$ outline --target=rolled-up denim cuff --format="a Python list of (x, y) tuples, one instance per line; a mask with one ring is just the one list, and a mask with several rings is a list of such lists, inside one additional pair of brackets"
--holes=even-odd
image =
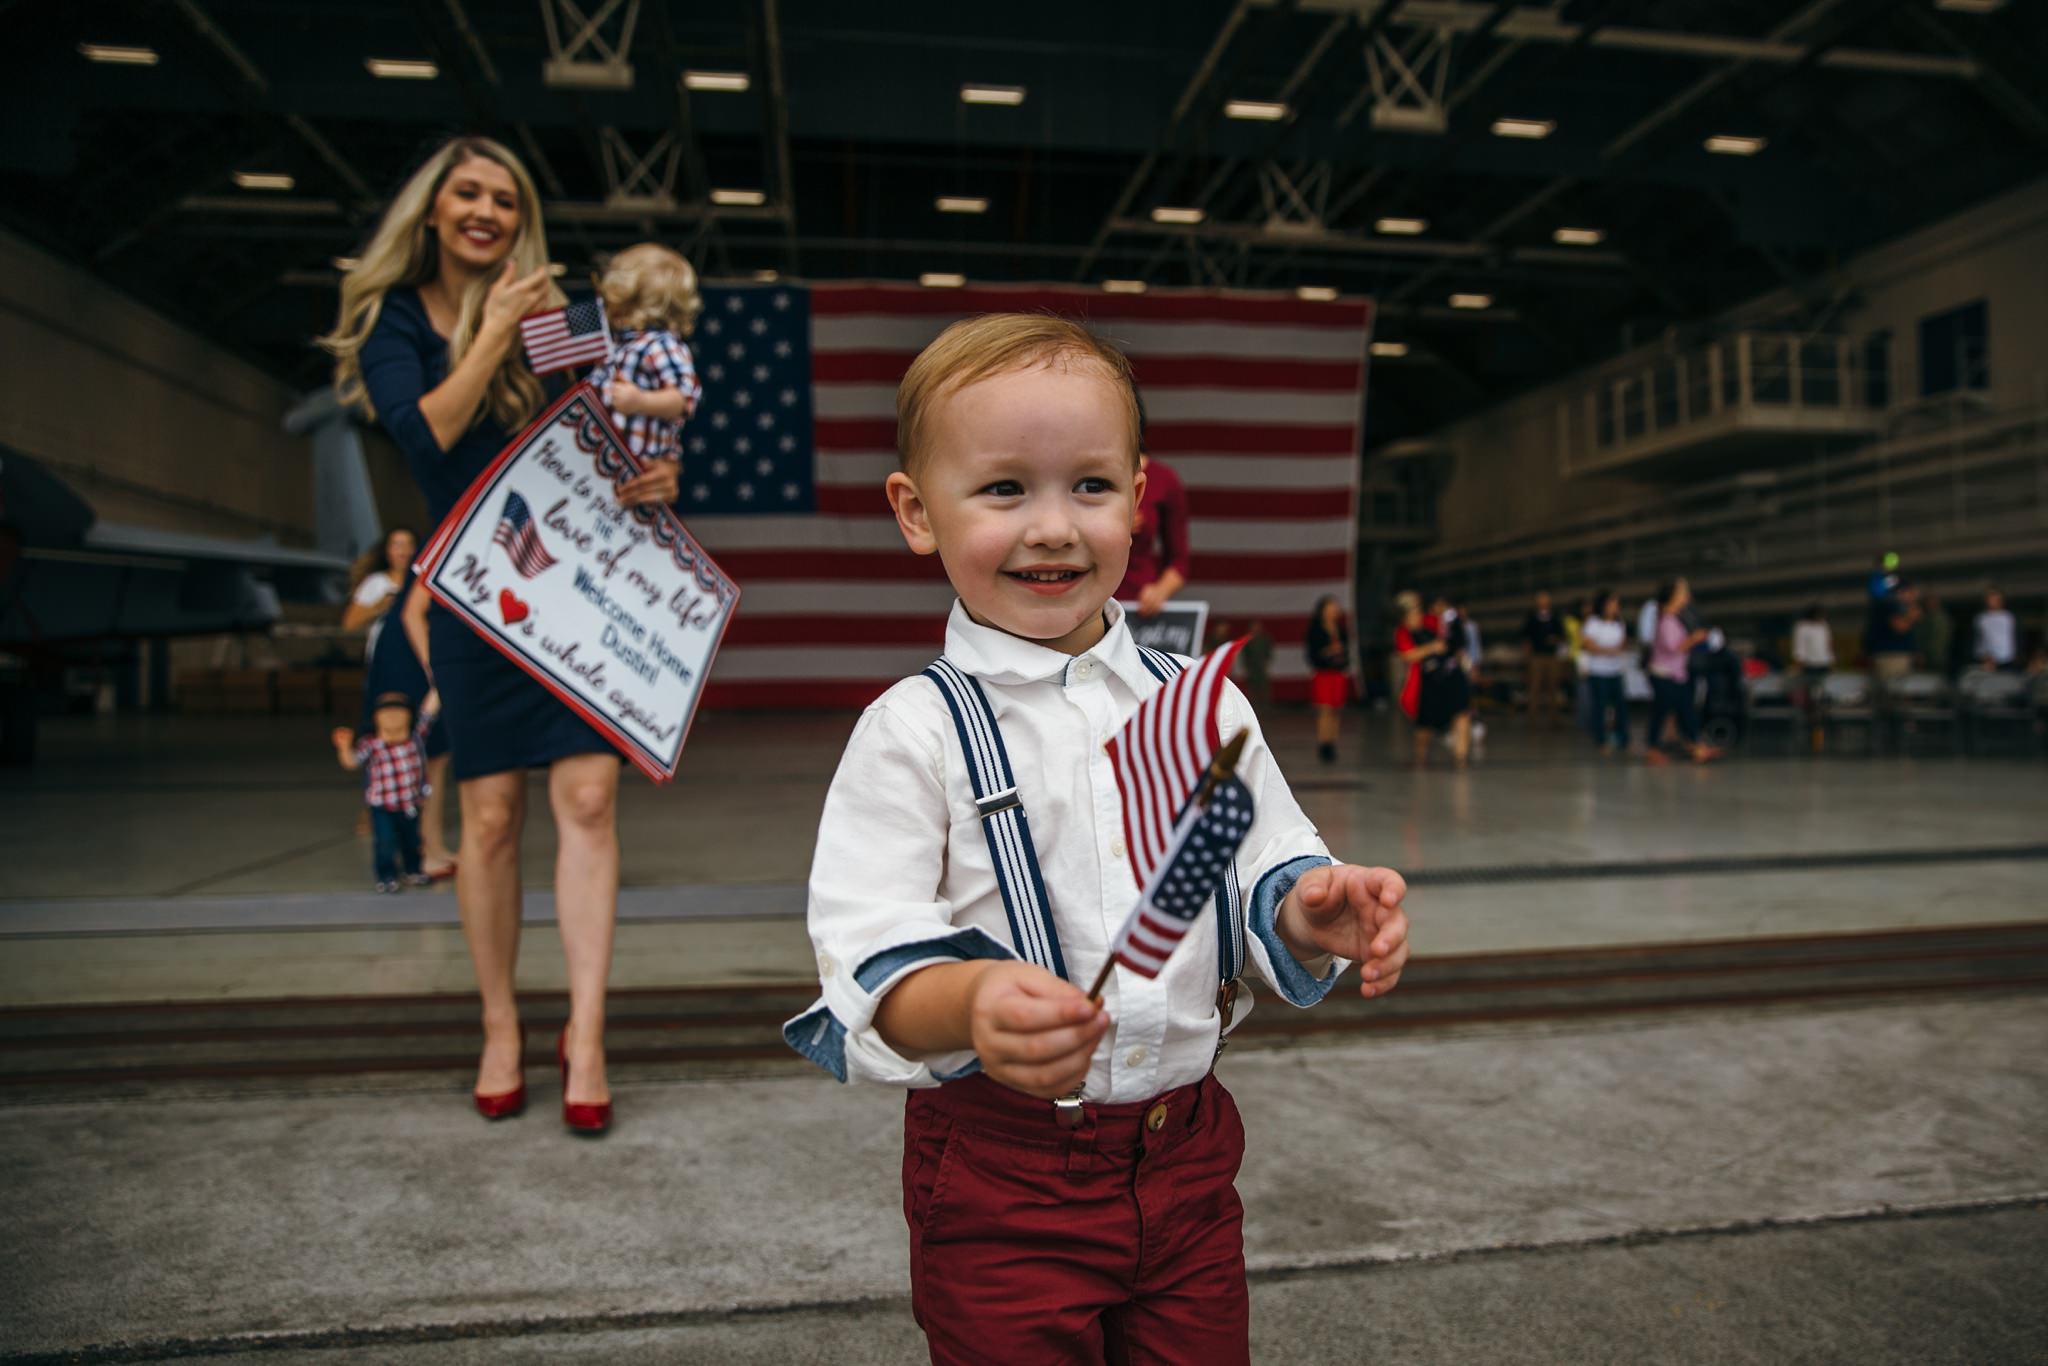
[(1264, 947), (1271, 969), (1273, 982), (1285, 1001), (1300, 1008), (1318, 1004), (1333, 988), (1343, 968), (1336, 962), (1319, 979), (1298, 961), (1277, 933), (1276, 922), (1279, 907), (1300, 877), (1311, 869), (1331, 865), (1334, 861), (1326, 856), (1312, 855), (1297, 858), (1269, 870), (1254, 887), (1248, 910), (1249, 925), (1255, 940)]

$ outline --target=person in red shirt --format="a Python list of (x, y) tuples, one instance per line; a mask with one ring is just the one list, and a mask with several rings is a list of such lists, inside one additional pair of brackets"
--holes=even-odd
[(1115, 595), (1120, 602), (1136, 601), (1139, 617), (1154, 617), (1191, 577), (1188, 502), (1185, 487), (1175, 470), (1147, 454), (1146, 414), (1139, 398), (1140, 466), (1147, 479), (1139, 501), (1127, 571)]

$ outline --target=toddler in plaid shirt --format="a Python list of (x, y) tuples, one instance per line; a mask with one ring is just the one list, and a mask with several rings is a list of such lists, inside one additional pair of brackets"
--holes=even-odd
[(634, 455), (643, 459), (681, 460), (681, 425), (695, 410), (701, 389), (688, 346), (682, 339), (691, 333), (702, 306), (693, 269), (681, 255), (654, 242), (631, 246), (612, 258), (599, 285), (607, 316), (618, 338), (613, 355), (590, 376)]
[(431, 880), (422, 872), (419, 804), (426, 791), (424, 739), (439, 710), (434, 694), (430, 693), (415, 725), (411, 702), (404, 693), (392, 692), (379, 695), (373, 713), (376, 733), (359, 736), (345, 726), (330, 732), (338, 760), (345, 769), (365, 771), (364, 792), (373, 828), (375, 889), (381, 893), (396, 893), (403, 884), (425, 885)]

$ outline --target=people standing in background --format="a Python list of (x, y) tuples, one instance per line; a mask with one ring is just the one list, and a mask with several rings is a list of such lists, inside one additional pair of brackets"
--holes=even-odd
[(1239, 658), (1244, 671), (1247, 692), (1255, 705), (1262, 706), (1270, 700), (1270, 676), (1273, 641), (1260, 619), (1254, 619)]
[(1326, 764), (1336, 762), (1342, 710), (1350, 698), (1353, 667), (1349, 631), (1337, 597), (1325, 594), (1316, 604), (1306, 631), (1306, 654), (1311, 671), (1311, 699), (1315, 712), (1319, 759)]
[(1674, 724), (1677, 736), (1696, 763), (1718, 758), (1718, 751), (1700, 742), (1696, 702), (1689, 661), (1692, 650), (1706, 639), (1706, 630), (1686, 627), (1683, 612), (1691, 601), (1689, 583), (1681, 577), (1666, 583), (1659, 591), (1659, 614), (1650, 662), (1653, 701), (1645, 755), (1655, 765), (1668, 762), (1659, 742), (1667, 717)]
[(1558, 708), (1563, 663), (1559, 653), (1565, 638), (1562, 620), (1553, 609), (1550, 593), (1539, 590), (1521, 628), (1526, 652), (1526, 669), (1528, 693), (1527, 712), (1532, 719), (1541, 716), (1548, 722), (1554, 720)]
[(1156, 616), (1192, 577), (1188, 501), (1184, 483), (1171, 467), (1152, 458), (1146, 448), (1149, 444), (1148, 423), (1141, 393), (1138, 397), (1140, 428), (1140, 468), (1146, 478), (1136, 514), (1129, 563), (1116, 595), (1118, 601), (1135, 602), (1140, 618)]
[(1404, 591), (1395, 601), (1401, 618), (1394, 635), (1394, 652), (1410, 667), (1398, 704), (1414, 725), (1413, 765), (1425, 767), (1433, 737), (1447, 736), (1456, 766), (1465, 767), (1470, 749), (1470, 681), (1450, 643), (1458, 629), (1455, 614), (1448, 612), (1433, 618), (1425, 615), (1418, 595)]
[(374, 654), (387, 611), (395, 604), (406, 589), (408, 572), (417, 547), (417, 538), (409, 528), (395, 527), (387, 530), (379, 545), (372, 553), (369, 566), (354, 586), (342, 619), (343, 630), (367, 629), (365, 644), (365, 661)]
[(380, 894), (396, 893), (405, 885), (426, 886), (432, 879), (423, 871), (419, 816), (425, 781), (424, 737), (433, 724), (432, 702), (415, 717), (415, 706), (401, 693), (377, 696), (373, 710), (374, 730), (360, 733), (341, 727), (330, 732), (338, 762), (347, 770), (364, 772), (364, 802), (373, 822), (374, 846), (373, 864), (374, 888)]
[(1821, 603), (1815, 602), (1808, 606), (1800, 621), (1793, 627), (1792, 658), (1797, 671), (1796, 682), (1798, 700), (1808, 723), (1811, 747), (1816, 754), (1824, 747), (1824, 729), (1820, 715), (1820, 699), (1823, 680), (1835, 665), (1833, 638)]
[(1953, 634), (1952, 618), (1935, 593), (1926, 590), (1920, 597), (1920, 618), (1914, 629), (1915, 648), (1921, 668), (1948, 677)]
[(1917, 589), (1910, 581), (1901, 580), (1891, 595), (1882, 602), (1866, 629), (1865, 648), (1881, 698), (1888, 692), (1888, 685), (1912, 671), (1915, 649), (1914, 630), (1920, 618)]
[(1974, 657), (1982, 668), (1996, 670), (2010, 670), (2016, 667), (2018, 657), (2016, 623), (2012, 614), (2006, 607), (2002, 591), (1995, 586), (1986, 592), (1983, 611), (1976, 618), (1974, 636)]
[(1593, 601), (1582, 597), (1564, 614), (1565, 648), (1569, 663), (1567, 675), (1572, 690), (1574, 723), (1582, 728), (1591, 725), (1591, 697), (1583, 645), (1583, 625), (1597, 614), (1597, 608)]
[(1580, 645), (1588, 695), (1588, 726), (1603, 755), (1611, 755), (1629, 748), (1628, 706), (1624, 678), (1632, 652), (1619, 594), (1604, 590), (1593, 600), (1598, 606), (1580, 625)]

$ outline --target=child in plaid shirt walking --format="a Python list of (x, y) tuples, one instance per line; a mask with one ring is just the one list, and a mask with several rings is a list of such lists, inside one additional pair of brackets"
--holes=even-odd
[(681, 255), (655, 243), (643, 243), (626, 249), (612, 259), (599, 285), (607, 316), (618, 338), (611, 358), (592, 373), (591, 382), (604, 398), (633, 455), (644, 460), (681, 460), (681, 427), (695, 409), (702, 391), (685, 338), (692, 332), (702, 306), (693, 269)]
[(438, 712), (437, 698), (430, 691), (415, 725), (411, 703), (403, 692), (379, 694), (373, 714), (375, 733), (360, 736), (344, 726), (330, 732), (338, 760), (345, 769), (365, 771), (364, 790), (373, 830), (375, 890), (381, 893), (398, 893), (402, 884), (425, 885), (432, 880), (422, 872), (419, 815), (421, 799), (426, 792), (424, 739)]

